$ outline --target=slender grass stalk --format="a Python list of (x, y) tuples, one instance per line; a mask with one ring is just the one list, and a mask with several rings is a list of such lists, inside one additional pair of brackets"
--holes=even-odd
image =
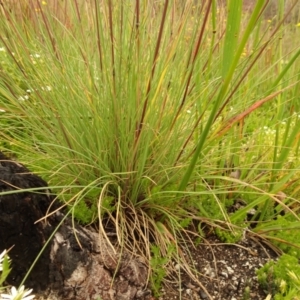
[[(230, 50), (236, 48), (236, 39), (238, 24), (240, 21), (240, 17), (236, 17), (236, 13), (237, 15), (241, 14), (240, 1), (231, 1), (232, 5), (230, 8), (233, 13), (229, 15), (231, 16), (232, 20), (228, 20), (229, 24), (233, 23), (233, 37), (232, 35), (231, 26), (227, 26), (227, 28), (231, 28), (227, 32), (228, 38), (226, 48), (229, 50), (224, 50), (226, 54), (226, 61), (225, 66), (227, 66), (223, 68), (223, 77), (224, 83), (223, 83), (211, 113), (198, 142), (197, 147), (190, 164), (179, 186), (178, 190), (184, 190), (188, 184), (189, 180), (200, 154), (204, 144), (207, 136), (215, 118), (217, 111), (226, 93), (228, 88), (234, 72), (236, 68), (241, 55), (247, 41), (256, 23), (258, 17), (264, 4), (264, 1), (257, 2), (257, 3), (253, 12), (250, 20), (239, 45), (236, 52)], [(232, 62), (229, 68), (227, 60), (231, 60)]]

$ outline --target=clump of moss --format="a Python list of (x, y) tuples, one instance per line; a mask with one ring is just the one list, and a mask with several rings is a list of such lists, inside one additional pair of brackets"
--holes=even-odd
[(242, 239), (243, 234), (243, 230), (241, 228), (240, 230), (228, 231), (217, 228), (215, 230), (216, 234), (218, 237), (222, 242), (231, 243), (236, 243)]
[(291, 299), (296, 299), (295, 296), (299, 294), (300, 290), (300, 279), (294, 274), (300, 274), (300, 266), (296, 257), (287, 254), (283, 254), (277, 261), (273, 261), (273, 260), (269, 262), (257, 271), (258, 280), (260, 284), (265, 290), (269, 294), (273, 295), (275, 300)]

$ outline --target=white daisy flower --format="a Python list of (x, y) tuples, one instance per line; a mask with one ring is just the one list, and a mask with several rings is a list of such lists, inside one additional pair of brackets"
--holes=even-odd
[(28, 290), (25, 290), (25, 288), (23, 284), (19, 289), (17, 289), (14, 287), (11, 288), (10, 294), (1, 294), (0, 296), (0, 300), (31, 300), (35, 298), (35, 295), (30, 295), (32, 291), (32, 289)]

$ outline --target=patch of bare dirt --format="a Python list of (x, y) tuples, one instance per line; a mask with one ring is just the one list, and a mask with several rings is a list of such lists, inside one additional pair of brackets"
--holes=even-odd
[(249, 235), (245, 235), (242, 241), (236, 244), (226, 244), (221, 242), (216, 236), (212, 235), (207, 238), (205, 242), (195, 247), (191, 246), (189, 248), (192, 257), (193, 263), (202, 276), (198, 278), (207, 291), (205, 291), (194, 282), (190, 281), (185, 274), (182, 274), (182, 286), (175, 283), (168, 287), (165, 287), (162, 291), (162, 295), (158, 300), (164, 300), (181, 299), (186, 300), (207, 299), (229, 300), (252, 299), (265, 299), (269, 291), (264, 291), (259, 285), (257, 279), (256, 270), (262, 267), (269, 260), (277, 258), (277, 254), (269, 248), (258, 241)]

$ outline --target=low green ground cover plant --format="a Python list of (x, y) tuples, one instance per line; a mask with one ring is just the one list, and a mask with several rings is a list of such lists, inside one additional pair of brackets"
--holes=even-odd
[[(182, 2), (172, 1), (69, 1), (64, 8), (56, 10), (45, 1), (30, 0), (18, 3), (13, 11), (3, 4), (0, 25), (0, 72), (1, 146), (43, 177), (77, 220), (83, 224), (98, 223), (100, 232), (106, 236), (104, 224), (114, 225), (120, 245), (144, 255), (156, 276), (151, 280), (156, 288), (162, 282), (161, 272), (157, 266), (162, 256), (166, 276), (175, 271), (170, 262), (175, 258), (192, 277), (194, 273), (180, 252), (192, 234), (201, 238), (203, 224), (210, 225), (223, 240), (235, 242), (248, 230), (271, 240), (279, 230), (275, 219), (279, 214), (287, 223), (281, 222), (280, 244), (290, 243), (285, 233), (299, 228), (298, 204), (299, 152), (299, 60), (300, 50), (295, 37), (300, 31), (298, 24), (283, 24), (289, 12), (279, 8), (279, 21), (265, 20), (261, 15), (268, 1), (258, 1), (251, 14), (243, 14), (241, 0), (228, 1), (228, 10), (222, 10), (216, 1), (205, 1), (197, 6), (191, 1)], [(245, 205), (240, 209), (231, 209), (239, 198)], [(249, 218), (248, 213), (252, 208), (256, 212)]]
[(277, 300), (298, 299), (299, 293), (300, 291), (299, 286), (300, 280), (299, 276), (300, 268), (297, 258), (293, 256), (287, 254), (283, 254), (277, 261), (270, 261), (263, 267), (257, 271), (258, 279), (260, 283), (265, 289), (269, 294), (274, 295), (274, 299)]

